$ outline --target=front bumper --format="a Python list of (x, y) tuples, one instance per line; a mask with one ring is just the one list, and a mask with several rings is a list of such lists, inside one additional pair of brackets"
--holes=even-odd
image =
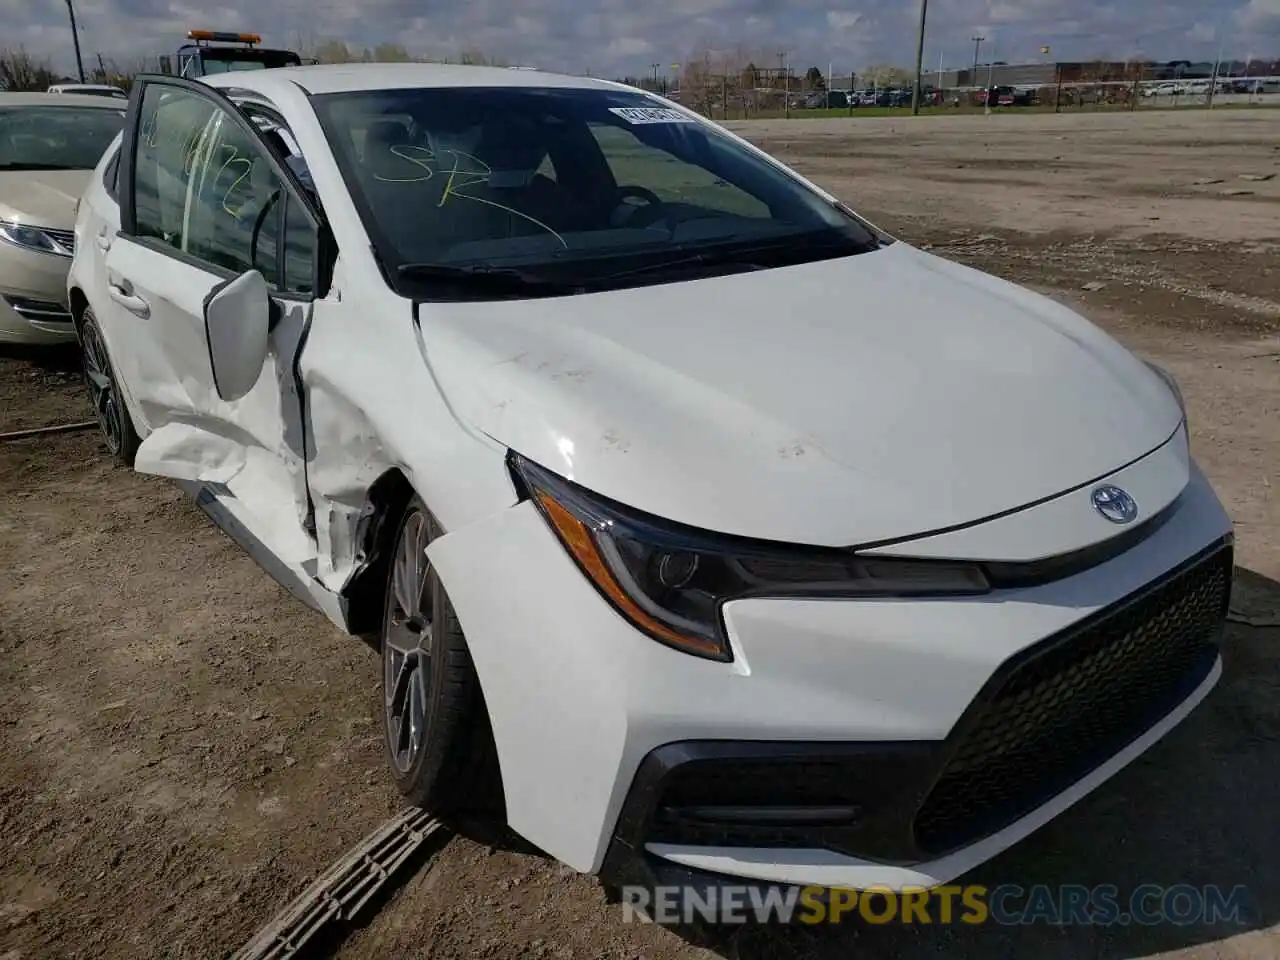
[[(1220, 670), (1212, 639), (1223, 618), (1230, 579), (1230, 523), (1203, 476), (1193, 468), (1190, 482), (1157, 530), (1120, 555), (1064, 579), (981, 597), (902, 601), (745, 600), (725, 606), (735, 662), (699, 661), (650, 641), (629, 627), (586, 582), (529, 503), (435, 541), (429, 551), (459, 614), (484, 688), (498, 750), (511, 826), (530, 841), (579, 870), (642, 883), (646, 872), (693, 870), (771, 881), (854, 887), (932, 885), (944, 882), (1004, 850), (1094, 788), (1171, 728), (1213, 684)], [(726, 824), (724, 807), (826, 807), (827, 823), (741, 820)], [(1046, 729), (1081, 748), (1047, 753)], [(1168, 626), (1181, 605), (1194, 630)], [(1119, 688), (1095, 681), (1128, 677)], [(1130, 699), (1134, 710), (1110, 709)]]
[(736, 876), (833, 886), (886, 887), (937, 886), (966, 871), (1057, 815), (1132, 760), (1181, 720), (1211, 689), (1221, 672), (1217, 643), (1229, 600), (1233, 551), (1226, 537), (1151, 585), (1011, 658), (997, 670), (944, 741), (881, 743), (766, 743), (710, 741), (671, 744), (653, 751), (638, 768), (602, 872), (616, 883), (660, 884), (674, 876), (669, 864)]
[(35, 252), (0, 243), (0, 342), (46, 345), (74, 342), (76, 338), (71, 315), (66, 305), (67, 276), (71, 263), (69, 259), (51, 254)]

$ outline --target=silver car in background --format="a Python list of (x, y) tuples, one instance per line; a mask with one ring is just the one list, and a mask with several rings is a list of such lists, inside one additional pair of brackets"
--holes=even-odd
[(121, 130), (127, 103), (108, 97), (42, 93), (0, 93), (0, 342), (36, 344), (72, 343), (76, 339), (66, 301), (66, 279), (74, 248), (74, 227), (77, 203), (96, 165)]

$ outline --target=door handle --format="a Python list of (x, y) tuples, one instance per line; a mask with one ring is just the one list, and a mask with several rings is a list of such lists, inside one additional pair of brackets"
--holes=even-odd
[(108, 283), (109, 294), (113, 300), (130, 312), (144, 319), (148, 318), (150, 314), (150, 305), (145, 299), (133, 293), (132, 285), (128, 281), (112, 282)]

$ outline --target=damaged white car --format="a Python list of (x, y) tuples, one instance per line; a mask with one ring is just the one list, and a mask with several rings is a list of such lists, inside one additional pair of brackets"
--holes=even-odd
[(492, 816), (561, 861), (615, 883), (726, 876), (851, 887), (937, 885), (996, 855), (1099, 785), (1179, 723), (1217, 681), (1233, 553), (1230, 521), (1191, 456), (1178, 387), (1070, 310), (1025, 290), (894, 241), (834, 198), (729, 132), (675, 105), (619, 84), (526, 71), (408, 64), (308, 67), (188, 80), (144, 77), (134, 88), (122, 145), (104, 160), (81, 206), (69, 295), (106, 444), (135, 469), (182, 480), (216, 521), (274, 575), (348, 632), (377, 637), (383, 656), (388, 764), (404, 794), (451, 817)]

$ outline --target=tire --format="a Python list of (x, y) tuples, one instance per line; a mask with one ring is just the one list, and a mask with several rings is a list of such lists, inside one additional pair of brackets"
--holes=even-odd
[(112, 457), (123, 466), (132, 467), (140, 440), (119, 388), (103, 337), (91, 309), (85, 308), (81, 319), (80, 338), (83, 375), (104, 443)]
[(489, 824), (503, 820), (501, 784), (491, 730), (478, 679), (459, 621), (439, 578), (427, 562), (424, 547), (443, 532), (423, 501), (415, 495), (406, 507), (396, 527), (388, 571), (381, 636), (384, 741), (394, 782), (408, 801), (454, 823)]

